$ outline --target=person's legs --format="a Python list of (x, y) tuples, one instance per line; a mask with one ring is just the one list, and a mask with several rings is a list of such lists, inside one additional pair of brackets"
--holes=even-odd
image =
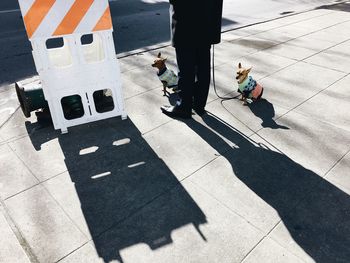
[(210, 63), (210, 45), (207, 45), (197, 48), (196, 53), (197, 77), (197, 81), (193, 95), (193, 105), (194, 109), (200, 113), (204, 113), (204, 109), (207, 101), (209, 91), (210, 83)]
[(178, 89), (182, 91), (179, 94), (182, 100), (181, 106), (190, 112), (192, 107), (193, 87), (195, 79), (195, 62), (196, 57), (195, 54), (195, 50), (192, 48), (183, 47), (185, 48), (176, 48), (176, 56), (178, 68), (180, 72), (178, 82)]
[(178, 89), (182, 91), (179, 94), (181, 100), (181, 104), (177, 104), (174, 106), (166, 107), (161, 107), (163, 113), (171, 117), (178, 118), (191, 118), (192, 108), (192, 101), (194, 85), (195, 75), (195, 71), (196, 53), (194, 48), (186, 47), (176, 47), (176, 55), (179, 72), (180, 72), (178, 82)]

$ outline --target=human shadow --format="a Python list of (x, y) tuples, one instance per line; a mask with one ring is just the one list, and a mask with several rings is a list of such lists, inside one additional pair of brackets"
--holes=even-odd
[(350, 196), (312, 171), (297, 163), (282, 153), (274, 150), (265, 143), (259, 143), (247, 137), (231, 126), (213, 115), (208, 114), (203, 117), (203, 123), (195, 122), (187, 122), (187, 125), (215, 149), (231, 164), (233, 172), (231, 178), (236, 177), (240, 180), (269, 205), (276, 210), (283, 223), (298, 246), (317, 262), (323, 263), (336, 262), (350, 262)]
[[(152, 251), (172, 243), (171, 232), (186, 225), (191, 225), (196, 229), (199, 236), (205, 240), (205, 236), (200, 232), (199, 226), (207, 222), (206, 217), (164, 162), (157, 155), (142, 137), (140, 132), (130, 120), (121, 121), (120, 119), (112, 119), (70, 128), (68, 135), (61, 135), (47, 127), (39, 128), (33, 131), (33, 127), (29, 124), (27, 125), (32, 143), (36, 149), (40, 149), (42, 144), (57, 137), (64, 156), (68, 175), (75, 188), (80, 204), (76, 209), (81, 209), (84, 218), (79, 220), (71, 215), (82, 232), (91, 237), (98, 255), (105, 262), (123, 261), (120, 251), (140, 243), (147, 244)], [(67, 208), (63, 203), (63, 209)], [(67, 213), (72, 210), (68, 208)]]
[(262, 121), (261, 125), (266, 128), (277, 129), (289, 129), (288, 127), (281, 125), (277, 124), (275, 120), (273, 119), (275, 116), (275, 112), (273, 104), (271, 103), (266, 99), (263, 98), (253, 103), (249, 104), (248, 105), (249, 108), (255, 116), (259, 117)]

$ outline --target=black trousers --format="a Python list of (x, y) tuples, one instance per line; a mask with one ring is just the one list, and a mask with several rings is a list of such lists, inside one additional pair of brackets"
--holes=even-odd
[(176, 55), (179, 72), (178, 88), (181, 90), (180, 95), (182, 100), (181, 107), (186, 111), (190, 112), (192, 107), (199, 109), (204, 109), (207, 101), (209, 91), (210, 81), (210, 53), (211, 45), (201, 45), (203, 46), (193, 47), (192, 46), (186, 47), (176, 47)]

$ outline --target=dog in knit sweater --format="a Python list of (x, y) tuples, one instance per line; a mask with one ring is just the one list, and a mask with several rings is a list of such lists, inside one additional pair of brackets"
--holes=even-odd
[(248, 105), (246, 104), (251, 103), (258, 100), (262, 97), (263, 91), (264, 90), (262, 86), (255, 81), (249, 74), (252, 68), (247, 69), (242, 67), (241, 63), (239, 63), (237, 72), (236, 73), (236, 79), (238, 83), (238, 90), (237, 90), (241, 95), (240, 101), (241, 100), (243, 101), (243, 105)]
[(165, 97), (167, 92), (166, 89), (168, 88), (173, 90), (174, 91), (179, 91), (177, 90), (178, 84), (178, 77), (174, 72), (174, 71), (167, 68), (165, 63), (167, 59), (162, 57), (160, 51), (154, 62), (151, 67), (156, 67), (158, 70), (158, 74), (157, 72), (158, 77), (162, 83), (163, 85), (163, 89), (164, 95)]

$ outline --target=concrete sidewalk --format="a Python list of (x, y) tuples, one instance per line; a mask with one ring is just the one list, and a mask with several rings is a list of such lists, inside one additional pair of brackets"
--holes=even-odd
[(2, 88), (0, 111), (9, 113), (0, 116), (0, 234), (1, 238), (0, 262), (143, 262), (209, 262), (350, 262), (350, 93), (350, 16), (348, 4), (312, 11), (224, 33), (222, 43), (215, 47), (215, 75), (217, 90), (222, 96), (236, 96), (235, 70), (238, 63), (253, 66), (252, 75), (265, 87), (264, 100), (246, 108), (237, 99), (222, 101), (217, 98), (212, 89), (207, 107), (209, 113), (202, 118), (196, 115), (190, 120), (184, 122), (170, 119), (161, 113), (159, 107), (169, 102), (162, 95), (161, 86), (154, 69), (150, 65), (159, 50), (168, 57), (169, 67), (175, 69), (174, 49), (170, 47), (120, 58), (127, 111), (130, 119), (123, 121), (118, 118), (71, 128), (68, 135), (62, 135), (51, 126), (45, 126), (36, 122), (35, 118), (26, 120), (18, 107), (13, 88)]

